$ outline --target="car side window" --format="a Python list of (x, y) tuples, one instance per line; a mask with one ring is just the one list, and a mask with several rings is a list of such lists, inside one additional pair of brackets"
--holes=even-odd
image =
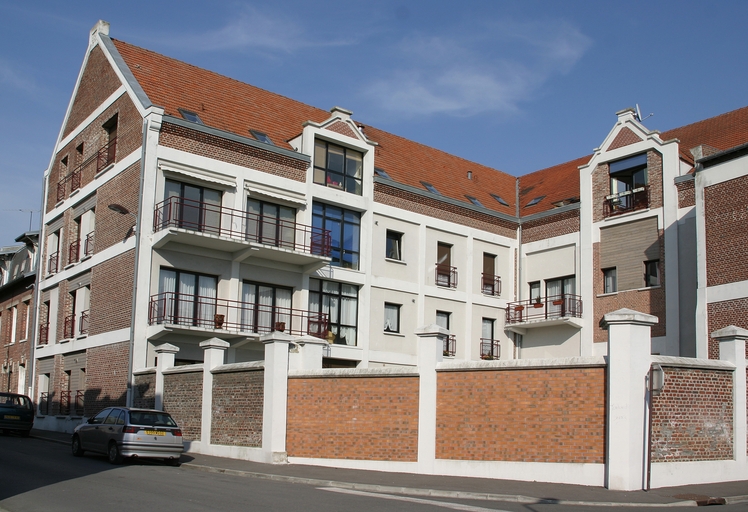
[(104, 422), (104, 424), (115, 424), (119, 415), (121, 411), (114, 409), (108, 416)]
[(111, 409), (105, 409), (97, 414), (95, 417), (90, 420), (91, 425), (92, 424), (102, 424), (111, 411)]
[(125, 413), (124, 411), (120, 411), (120, 413), (116, 421), (116, 424), (119, 425), (124, 425), (125, 423)]

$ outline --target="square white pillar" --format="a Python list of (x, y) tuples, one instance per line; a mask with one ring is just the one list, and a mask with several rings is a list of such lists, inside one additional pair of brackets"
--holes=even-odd
[(299, 349), (295, 343), (296, 338), (288, 334), (279, 332), (273, 332), (259, 338), (265, 345), (264, 391), (263, 414), (262, 447), (266, 463), (281, 463), (287, 461), (286, 445), (287, 419), (287, 392), (288, 384), (289, 348)]
[(155, 403), (154, 408), (158, 410), (163, 410), (164, 376), (163, 372), (167, 369), (173, 367), (175, 362), (175, 355), (179, 350), (179, 348), (173, 345), (167, 343), (157, 346), (154, 350), (157, 355), (157, 362), (155, 382)]
[(417, 357), (419, 376), (419, 405), (418, 464), (419, 472), (426, 474), (433, 474), (434, 470), (435, 456), (436, 428), (437, 376), (436, 366), (443, 361), (443, 344), (448, 335), (449, 331), (437, 325), (433, 324), (418, 329), (414, 332), (418, 338), (418, 353)]
[(746, 454), (747, 417), (746, 402), (746, 340), (748, 340), (748, 330), (731, 325), (711, 333), (711, 337), (719, 341), (720, 355), (720, 360), (731, 362), (735, 365), (733, 380), (733, 445), (734, 457), (740, 468), (745, 466), (747, 461)]

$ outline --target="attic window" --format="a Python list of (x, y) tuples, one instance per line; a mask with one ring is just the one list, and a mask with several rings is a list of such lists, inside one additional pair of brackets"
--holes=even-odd
[(503, 205), (505, 206), (509, 206), (509, 205), (504, 199), (499, 196), (495, 194), (491, 193), (490, 195), (498, 202)]
[(421, 184), (430, 192), (437, 195), (441, 195), (432, 184), (422, 181), (421, 180)]
[(272, 145), (274, 145), (274, 144), (267, 134), (264, 133), (253, 129), (249, 129), (250, 133), (260, 142)]
[(465, 197), (472, 203), (476, 206), (483, 207), (483, 206), (477, 198), (470, 196), (466, 195)]
[(374, 171), (377, 176), (382, 177), (388, 179), (392, 179), (383, 169), (375, 167)]
[(577, 197), (572, 197), (570, 198), (564, 199), (560, 201), (557, 201), (552, 203), (554, 207), (561, 207), (570, 204), (577, 203), (581, 200)]
[(179, 108), (178, 110), (184, 119), (191, 122), (203, 125), (204, 123), (200, 118), (197, 113), (183, 109)]
[(533, 206), (537, 204), (543, 199), (546, 197), (544, 196), (540, 196), (531, 200), (525, 207), (528, 207)]

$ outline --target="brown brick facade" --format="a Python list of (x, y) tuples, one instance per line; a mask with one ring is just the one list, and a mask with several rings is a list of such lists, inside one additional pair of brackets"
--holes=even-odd
[(695, 184), (694, 180), (689, 180), (687, 181), (683, 181), (676, 183), (678, 194), (678, 207), (683, 208), (695, 206)]
[(130, 327), (132, 319), (132, 306), (134, 279), (133, 275), (135, 250), (131, 250), (108, 260), (92, 268), (91, 283), (89, 327), (89, 334), (93, 335)]
[[(707, 306), (708, 331), (709, 335), (717, 330), (733, 325), (741, 328), (748, 329), (748, 298), (741, 298), (732, 300), (708, 303)], [(709, 359), (719, 359), (719, 341), (710, 337), (709, 342), (708, 355)], [(746, 357), (748, 360), (748, 344), (746, 344)]]
[(572, 233), (578, 233), (580, 229), (580, 223), (579, 210), (572, 210), (530, 221), (526, 221), (522, 223), (522, 243), (528, 243)]
[(338, 121), (325, 128), (336, 133), (356, 139), (358, 138), (351, 128), (348, 124), (341, 121)]
[[(131, 166), (97, 189), (95, 248), (95, 252), (100, 252), (107, 248), (125, 241), (128, 234), (133, 237), (131, 230), (135, 225), (135, 218), (129, 215), (124, 215), (109, 209), (108, 205), (115, 203), (122, 205), (130, 212), (137, 215), (140, 183), (140, 162)], [(143, 226), (143, 229), (150, 231), (152, 226)]]
[(608, 148), (608, 151), (610, 151), (636, 143), (641, 142), (642, 139), (637, 135), (628, 127), (623, 127), (616, 136), (615, 138)]
[(164, 397), (163, 401), (164, 411), (170, 413), (182, 430), (185, 441), (201, 440), (201, 436), (203, 372), (201, 368), (193, 372), (164, 374)]
[(418, 428), (419, 379), (415, 377), (371, 377), (337, 378), (332, 377), (315, 379), (293, 378), (288, 380), (287, 456), (347, 459), (401, 461), (417, 461)]
[[(0, 295), (0, 349), (0, 360), (3, 365), (4, 372), (0, 375), (0, 391), (18, 392), (19, 388), (25, 393), (31, 383), (32, 365), (30, 360), (32, 341), (27, 339), (27, 326), (29, 337), (31, 333), (31, 326), (26, 324), (33, 321), (33, 303), (32, 296), (25, 286), (33, 284), (33, 277), (21, 280), (20, 286), (8, 291), (10, 296), (4, 294)], [(25, 380), (19, 384), (20, 373), (25, 371)], [(15, 319), (15, 333), (13, 337), (14, 308), (16, 312)]]
[(85, 416), (90, 417), (103, 408), (111, 406), (125, 406), (126, 400), (129, 365), (129, 341), (117, 343), (87, 349), (85, 401)]
[(437, 402), (436, 459), (500, 461), (587, 463), (603, 463), (605, 451), (605, 368), (566, 368), (562, 369), (541, 369), (453, 372), (438, 372)]
[(707, 264), (707, 287), (748, 280), (748, 260), (745, 256), (745, 248), (748, 243), (748, 209), (746, 209), (746, 197), (748, 197), (748, 175), (737, 178), (704, 188), (704, 205), (705, 237)]
[(213, 381), (212, 420), (211, 433), (211, 443), (222, 445), (260, 447), (262, 443), (263, 411), (264, 397), (264, 369), (254, 369), (250, 371), (242, 371), (214, 374)]
[(155, 408), (155, 391), (156, 375), (154, 371), (153, 373), (136, 375), (134, 378), (133, 403), (133, 407), (151, 409)]
[(665, 387), (659, 395), (652, 399), (652, 462), (660, 462), (722, 460), (729, 460), (733, 458), (733, 372), (723, 371), (665, 367)]

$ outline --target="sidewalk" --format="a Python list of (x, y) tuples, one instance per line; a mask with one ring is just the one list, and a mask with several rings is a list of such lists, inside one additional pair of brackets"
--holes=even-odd
[[(460, 477), (426, 475), (343, 469), (287, 464), (275, 465), (189, 453), (184, 453), (181, 468), (185, 469), (283, 481), (325, 487), (332, 487), (390, 494), (498, 501), (532, 504), (547, 503), (574, 505), (609, 505), (622, 504), (655, 507), (748, 503), (748, 481), (693, 485), (654, 489), (650, 491), (613, 491), (599, 487)], [(31, 437), (66, 444), (70, 442), (70, 434), (32, 429)]]

